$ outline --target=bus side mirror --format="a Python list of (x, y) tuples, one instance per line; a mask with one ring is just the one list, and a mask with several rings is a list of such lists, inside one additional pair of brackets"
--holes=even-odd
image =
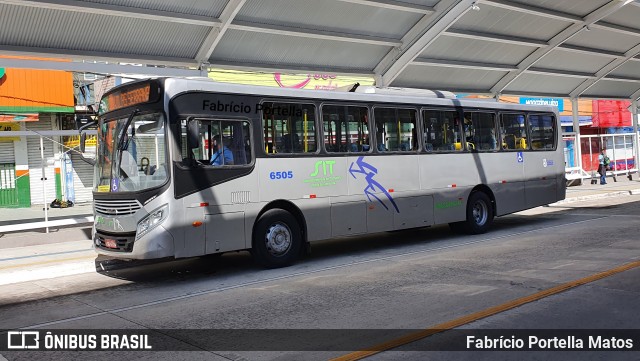
[(86, 140), (86, 135), (88, 135), (84, 132), (82, 132), (80, 136), (80, 143), (79, 145), (81, 153), (85, 153), (86, 145), (85, 146)]
[(190, 149), (200, 148), (200, 135), (198, 122), (194, 120), (191, 121), (188, 121), (187, 126), (187, 130), (188, 144)]
[(96, 160), (93, 158), (88, 158), (84, 156), (86, 149), (86, 144), (87, 136), (86, 129), (88, 128), (96, 125), (96, 122), (92, 122), (87, 124), (86, 124), (79, 129), (80, 135), (79, 150), (80, 148), (80, 155), (83, 161), (92, 165), (96, 165)]

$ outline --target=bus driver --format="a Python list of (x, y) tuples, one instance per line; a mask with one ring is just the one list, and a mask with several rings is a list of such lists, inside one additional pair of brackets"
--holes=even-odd
[(217, 146), (217, 151), (213, 154), (209, 164), (216, 166), (229, 165), (234, 165), (233, 154), (230, 149), (225, 145), (228, 143), (224, 137), (222, 141), (226, 144), (222, 144), (218, 142), (218, 139), (214, 139), (214, 146)]

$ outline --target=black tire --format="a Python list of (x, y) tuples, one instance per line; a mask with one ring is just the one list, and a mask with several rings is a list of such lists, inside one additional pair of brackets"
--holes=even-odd
[(295, 262), (300, 255), (302, 244), (302, 234), (300, 226), (294, 216), (288, 212), (280, 209), (273, 209), (264, 213), (259, 219), (254, 229), (253, 238), (253, 246), (251, 252), (255, 261), (267, 268), (276, 268), (288, 266)]
[(478, 191), (471, 194), (468, 200), (466, 210), (466, 221), (452, 223), (448, 224), (453, 231), (469, 234), (482, 234), (487, 232), (491, 227), (494, 216), (493, 206), (491, 200), (488, 195), (480, 191)]

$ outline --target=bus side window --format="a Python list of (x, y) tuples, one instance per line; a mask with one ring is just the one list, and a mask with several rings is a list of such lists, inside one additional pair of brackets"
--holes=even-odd
[(464, 112), (464, 119), (465, 133), (468, 149), (474, 151), (492, 151), (498, 149), (498, 145), (495, 118), (495, 113), (483, 112), (472, 112)]
[[(196, 162), (204, 166), (243, 166), (251, 163), (251, 156), (250, 127), (248, 122), (244, 121), (226, 121), (202, 119), (182, 121), (182, 154), (183, 162), (192, 165)], [(190, 127), (198, 133), (194, 135), (195, 141), (189, 140), (187, 133)], [(187, 122), (196, 122), (188, 126)]]
[(317, 151), (316, 132), (316, 107), (312, 104), (287, 103), (266, 102), (262, 104), (262, 122), (265, 150), (266, 154), (286, 153), (284, 154), (307, 153), (314, 153)]
[(529, 133), (531, 137), (530, 142), (532, 150), (554, 150), (556, 146), (556, 135), (555, 116), (551, 114), (531, 114), (528, 118), (528, 123)]
[(423, 123), (425, 150), (429, 152), (443, 152), (462, 151), (463, 148), (460, 127), (460, 121), (456, 111), (450, 110), (423, 110)]
[(326, 151), (336, 153), (359, 152), (370, 152), (368, 116), (368, 110), (366, 107), (325, 105), (322, 108), (322, 121), (324, 132), (324, 142)]
[(376, 126), (376, 137), (379, 151), (416, 151), (418, 148), (416, 137), (417, 121), (417, 112), (413, 109), (407, 109), (387, 108), (377, 107), (374, 111), (375, 122)]
[(525, 116), (523, 113), (503, 113), (500, 117), (500, 130), (502, 141), (502, 149), (507, 150), (526, 149), (526, 139)]

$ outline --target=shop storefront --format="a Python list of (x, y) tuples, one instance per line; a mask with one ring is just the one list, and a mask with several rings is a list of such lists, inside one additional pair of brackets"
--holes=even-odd
[[(59, 136), (46, 136), (42, 138), (36, 134), (45, 131), (59, 130), (62, 117), (66, 114), (74, 114), (73, 83), (72, 74), (67, 72), (24, 69), (2, 69), (0, 80), (0, 207), (28, 207), (34, 204), (42, 204), (62, 197), (64, 184), (59, 171), (61, 157), (64, 152)], [(32, 130), (37, 133), (27, 136), (23, 135), (15, 136), (9, 132)]]

